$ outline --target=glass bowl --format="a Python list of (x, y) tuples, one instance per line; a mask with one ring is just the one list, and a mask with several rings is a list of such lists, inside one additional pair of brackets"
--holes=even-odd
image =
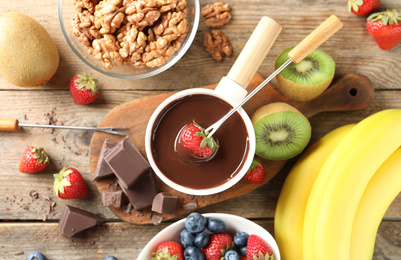
[(190, 28), (188, 34), (183, 41), (180, 49), (176, 51), (168, 61), (162, 66), (152, 68), (148, 67), (142, 68), (136, 68), (124, 65), (116, 66), (110, 69), (106, 69), (101, 61), (96, 59), (94, 56), (88, 53), (88, 48), (81, 43), (73, 33), (72, 20), (73, 14), (77, 12), (72, 0), (58, 0), (58, 16), (62, 32), (68, 44), (75, 54), (86, 64), (97, 71), (108, 76), (126, 79), (138, 79), (150, 77), (158, 74), (166, 70), (175, 64), (184, 55), (191, 45), (195, 37), (198, 28), (200, 17), (200, 7), (199, 0), (187, 0), (188, 12), (188, 16), (187, 20)]
[[(253, 234), (257, 235), (265, 241), (271, 248), (273, 252), (273, 259), (277, 260), (281, 260), (279, 249), (277, 244), (273, 236), (265, 229), (252, 221), (242, 217), (234, 215), (221, 213), (206, 213), (208, 214), (201, 214), (208, 219), (211, 218), (218, 218), (225, 222), (227, 228), (227, 232), (233, 235), (238, 232), (242, 231), (248, 233), (249, 235)], [(184, 218), (168, 226), (152, 238), (145, 246), (142, 250), (137, 260), (150, 259), (152, 258), (152, 253), (156, 251), (157, 248), (161, 243), (169, 241), (175, 241), (179, 242), (180, 240), (179, 236), (181, 231), (185, 226), (185, 218)]]

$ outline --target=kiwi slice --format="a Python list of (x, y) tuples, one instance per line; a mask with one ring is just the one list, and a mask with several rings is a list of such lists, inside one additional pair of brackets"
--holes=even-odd
[[(287, 97), (290, 99), (300, 101), (308, 101), (316, 97), (326, 90), (331, 83), (333, 79), (335, 71), (335, 63), (332, 57), (328, 54), (320, 49), (316, 49), (297, 64), (293, 63), (290, 64), (276, 76), (276, 81), (278, 89)], [(293, 47), (287, 49), (279, 55), (275, 62), (275, 70), (283, 64), (289, 59), (288, 54), (293, 48)]]
[(282, 160), (291, 158), (302, 152), (310, 140), (311, 134), (311, 127), (307, 118), (302, 113), (292, 106), (286, 103), (280, 102), (276, 102), (265, 105), (256, 110), (252, 116), (252, 122), (254, 126), (256, 141), (256, 154), (264, 158), (272, 160)]

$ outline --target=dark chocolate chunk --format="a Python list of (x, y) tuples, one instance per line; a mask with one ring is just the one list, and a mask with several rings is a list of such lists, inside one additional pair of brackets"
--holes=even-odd
[(154, 211), (163, 214), (175, 215), (176, 211), (177, 203), (177, 196), (172, 195), (165, 192), (162, 192), (157, 194), (154, 198), (152, 206), (152, 211)]
[(120, 208), (121, 208), (122, 204), (122, 191), (115, 191), (111, 192), (105, 191), (103, 192), (102, 193), (102, 198), (103, 206), (107, 207)]
[(120, 186), (126, 189), (133, 187), (144, 174), (150, 172), (151, 169), (148, 163), (137, 149), (129, 139), (130, 138), (126, 137), (116, 145), (104, 158), (109, 165), (115, 174), (119, 181)]
[(153, 214), (152, 219), (152, 223), (155, 225), (160, 225), (161, 221), (162, 223), (163, 216), (161, 215)]
[(151, 206), (154, 198), (157, 193), (157, 188), (155, 174), (151, 171), (144, 174), (139, 180), (132, 188), (126, 189), (123, 186), (122, 189), (127, 196), (130, 202), (137, 211)]
[(96, 169), (94, 175), (93, 180), (97, 180), (97, 179), (114, 175), (113, 171), (104, 159), (104, 157), (113, 147), (117, 145), (117, 143), (107, 138), (106, 138), (103, 144), (99, 157)]
[(90, 212), (77, 208), (69, 206), (66, 206), (60, 219), (58, 228), (61, 235), (68, 237), (72, 237), (76, 234), (84, 230), (88, 229), (97, 225), (102, 222), (102, 218), (99, 216)]

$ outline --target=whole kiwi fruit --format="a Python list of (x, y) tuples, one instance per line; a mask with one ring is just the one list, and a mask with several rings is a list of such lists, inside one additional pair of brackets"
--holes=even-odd
[(0, 72), (4, 78), (14, 85), (22, 87), (34, 87), (44, 85), (54, 75), (59, 65), (59, 54), (55, 44), (45, 28), (34, 19), (27, 15), (17, 12), (7, 12), (0, 14)]
[[(335, 72), (335, 63), (332, 57), (327, 53), (319, 49), (316, 49), (307, 56), (301, 61), (296, 64), (295, 63), (291, 63), (275, 77), (278, 88), (282, 94), (293, 100), (305, 102), (313, 99), (325, 91), (332, 82)], [(275, 69), (278, 68), (288, 60), (288, 53), (294, 48), (292, 47), (282, 52), (277, 58), (275, 62)]]
[(311, 134), (311, 127), (307, 118), (298, 110), (294, 107), (284, 102), (277, 102), (268, 104), (257, 109), (253, 114), (251, 119), (254, 126), (256, 141), (256, 149), (255, 153), (261, 157), (272, 160), (282, 160), (291, 158), (302, 152), (310, 140)]

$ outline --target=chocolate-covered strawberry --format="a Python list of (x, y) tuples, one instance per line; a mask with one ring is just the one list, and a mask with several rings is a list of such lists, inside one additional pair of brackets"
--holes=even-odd
[(74, 168), (68, 166), (63, 168), (60, 172), (54, 175), (54, 184), (53, 191), (59, 198), (64, 199), (80, 199), (86, 197), (88, 194), (88, 189), (85, 181), (79, 171)]
[(49, 162), (49, 158), (43, 148), (38, 146), (28, 146), (24, 151), (20, 159), (19, 166), (19, 171), (23, 173), (34, 173), (39, 172), (45, 169), (47, 166)]
[(219, 145), (216, 142), (213, 137), (207, 137), (208, 134), (205, 129), (195, 122), (187, 125), (181, 130), (179, 144), (184, 148), (182, 152), (186, 153), (190, 159), (201, 160), (208, 160), (212, 158), (215, 154)]
[(98, 81), (94, 79), (88, 75), (84, 74), (78, 74), (73, 77), (70, 82), (70, 93), (73, 100), (75, 104), (84, 105), (92, 102), (98, 97), (99, 93), (99, 89), (97, 85)]

